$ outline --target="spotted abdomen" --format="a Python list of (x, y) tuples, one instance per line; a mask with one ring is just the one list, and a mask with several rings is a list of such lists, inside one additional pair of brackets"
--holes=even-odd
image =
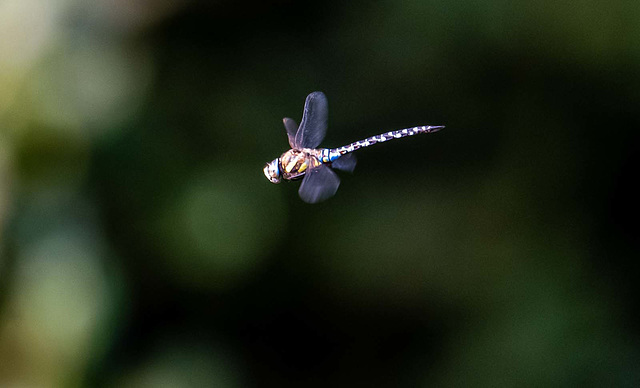
[(395, 131), (391, 131), (367, 138), (336, 149), (328, 150), (328, 155), (336, 155), (335, 157), (358, 150), (358, 149), (370, 146), (379, 143), (395, 139), (411, 136), (422, 133), (431, 133), (440, 130), (444, 126), (416, 126), (418, 127), (407, 128)]

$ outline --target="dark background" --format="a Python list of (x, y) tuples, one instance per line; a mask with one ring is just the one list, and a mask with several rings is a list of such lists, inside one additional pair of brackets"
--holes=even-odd
[[(109, 0), (92, 2), (7, 0), (0, 8), (0, 263), (0, 383), (43, 386), (214, 387), (275, 386), (636, 386), (640, 378), (638, 251), (631, 229), (638, 216), (637, 162), (640, 90), (640, 2), (632, 1), (538, 2), (413, 0), (361, 2), (225, 1), (168, 2)], [(329, 99), (329, 131), (323, 145), (335, 147), (386, 131), (418, 125), (447, 125), (442, 131), (359, 150), (355, 174), (341, 174), (342, 184), (335, 198), (313, 206), (297, 198), (298, 183), (269, 184), (261, 168), (288, 148), (282, 117), (300, 118), (307, 93), (322, 89)]]

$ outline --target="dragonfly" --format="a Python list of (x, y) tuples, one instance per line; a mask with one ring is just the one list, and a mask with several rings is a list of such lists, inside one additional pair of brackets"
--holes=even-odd
[(341, 181), (333, 169), (349, 172), (354, 170), (356, 163), (356, 158), (353, 152), (359, 149), (391, 140), (419, 134), (436, 132), (445, 127), (427, 125), (386, 132), (336, 148), (317, 148), (325, 136), (327, 127), (328, 107), (327, 99), (324, 93), (317, 91), (309, 94), (306, 99), (300, 126), (291, 118), (284, 118), (283, 121), (291, 148), (279, 157), (266, 164), (263, 170), (266, 177), (273, 183), (279, 183), (283, 180), (290, 181), (303, 179), (298, 191), (301, 199), (308, 203), (317, 203), (332, 197), (336, 192)]

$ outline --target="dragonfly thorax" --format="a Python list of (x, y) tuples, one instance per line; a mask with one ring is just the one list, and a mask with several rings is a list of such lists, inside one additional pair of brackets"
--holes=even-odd
[(321, 163), (317, 154), (319, 150), (309, 149), (300, 150), (296, 149), (290, 149), (290, 150), (282, 154), (280, 158), (280, 169), (282, 177), (287, 180), (293, 180), (302, 178), (308, 169), (319, 166)]

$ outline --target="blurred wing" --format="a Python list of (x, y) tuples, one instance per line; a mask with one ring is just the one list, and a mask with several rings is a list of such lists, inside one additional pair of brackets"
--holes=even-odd
[(296, 147), (295, 146), (295, 138), (298, 127), (297, 123), (292, 119), (290, 118), (283, 118), (283, 122), (287, 133), (289, 143), (292, 149), (293, 148), (298, 148)]
[(325, 137), (327, 125), (328, 105), (325, 95), (321, 92), (313, 92), (307, 96), (301, 123), (295, 137), (295, 143), (298, 147), (307, 148), (316, 148)]
[(311, 204), (323, 201), (329, 198), (335, 194), (341, 181), (334, 171), (326, 165), (321, 165), (312, 169), (311, 169), (306, 173), (299, 190), (299, 195), (303, 201)]
[(349, 153), (340, 157), (332, 162), (332, 167), (339, 170), (348, 172), (352, 172), (355, 168), (357, 161), (355, 154)]

